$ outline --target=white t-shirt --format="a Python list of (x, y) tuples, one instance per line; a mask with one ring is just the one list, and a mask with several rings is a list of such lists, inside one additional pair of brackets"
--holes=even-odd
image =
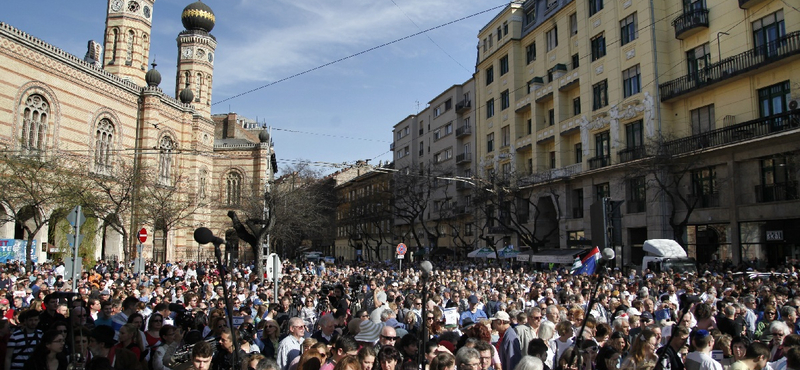
[(723, 370), (722, 366), (719, 362), (715, 360), (708, 354), (701, 352), (692, 352), (687, 355), (684, 366), (686, 370)]

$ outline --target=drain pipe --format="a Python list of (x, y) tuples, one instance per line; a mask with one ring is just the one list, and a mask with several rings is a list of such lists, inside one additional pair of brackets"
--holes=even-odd
[[(657, 40), (654, 4), (654, 0), (649, 0), (651, 21), (651, 29), (653, 64), (654, 72), (655, 94), (654, 104), (656, 111), (655, 116), (657, 120), (657, 137), (659, 146), (663, 145), (662, 125), (661, 124), (662, 119), (659, 80), (659, 76), (657, 46)], [(668, 212), (665, 196), (661, 193), (659, 201), (662, 215), (661, 220), (661, 226), (662, 234), (669, 226), (666, 218), (669, 213)]]

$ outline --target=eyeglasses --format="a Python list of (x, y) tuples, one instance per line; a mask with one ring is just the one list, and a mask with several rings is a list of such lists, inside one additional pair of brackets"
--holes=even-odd
[(387, 340), (392, 340), (392, 341), (397, 339), (397, 337), (395, 336), (387, 336), (381, 335), (381, 337)]
[(425, 320), (432, 320), (435, 318), (430, 316), (425, 318), (427, 319)]
[(276, 326), (273, 326), (269, 325), (271, 326), (267, 326), (264, 328), (269, 329), (275, 329), (279, 328)]
[(766, 315), (774, 315), (777, 313), (775, 312), (768, 311), (768, 312), (763, 313)]
[(785, 334), (781, 332), (773, 332), (771, 333), (773, 336), (777, 336), (781, 337), (785, 336)]
[(422, 302), (415, 302), (415, 305), (422, 305)]

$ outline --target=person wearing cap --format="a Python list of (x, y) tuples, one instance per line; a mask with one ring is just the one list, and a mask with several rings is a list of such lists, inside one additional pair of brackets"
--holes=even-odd
[(510, 327), (510, 316), (504, 311), (498, 311), (492, 318), (491, 324), (493, 329), (497, 331), (499, 335), (498, 344), (498, 353), (501, 361), (502, 369), (514, 369), (522, 357), (520, 342), (518, 337), (514, 329)]
[(723, 370), (722, 365), (710, 355), (714, 345), (714, 339), (707, 330), (701, 329), (695, 331), (692, 335), (692, 343), (695, 347), (695, 351), (688, 353), (685, 362), (685, 368), (688, 370)]
[(460, 316), (459, 321), (459, 325), (463, 325), (464, 319), (468, 318), (473, 322), (478, 322), (482, 319), (488, 319), (486, 313), (482, 310), (478, 309), (479, 299), (476, 295), (471, 295), (468, 299), (469, 305), (469, 309), (463, 312)]
[(368, 319), (360, 321), (359, 328), (359, 332), (355, 335), (354, 339), (362, 346), (367, 345), (374, 346), (379, 339), (379, 335), (383, 326), (382, 324), (377, 324)]

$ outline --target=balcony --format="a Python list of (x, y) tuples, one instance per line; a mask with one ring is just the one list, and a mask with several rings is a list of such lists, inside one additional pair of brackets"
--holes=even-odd
[(393, 142), (391, 143), (390, 144), (390, 151), (393, 151), (395, 147), (395, 143)]
[(765, 1), (766, 0), (738, 0), (739, 6), (742, 9), (749, 9)]
[(456, 190), (467, 190), (472, 189), (473, 185), (473, 184), (462, 181), (458, 181), (457, 183), (456, 181)]
[(709, 25), (709, 9), (692, 9), (687, 11), (686, 11), (680, 16), (673, 20), (672, 24), (675, 28), (675, 38), (682, 40), (704, 29), (707, 29)]
[(471, 101), (466, 99), (456, 104), (455, 110), (456, 108), (456, 113), (460, 114), (466, 112), (467, 110), (468, 112), (471, 107)]
[(595, 157), (588, 160), (588, 162), (590, 170), (592, 170), (604, 167), (611, 165), (611, 160), (610, 156), (603, 156), (599, 157)]
[(460, 137), (473, 134), (472, 133), (472, 131), (471, 126), (461, 126), (463, 127), (458, 127), (456, 130), (456, 137)]
[(689, 199), (690, 204), (694, 204), (694, 208), (712, 208), (720, 206), (719, 199), (719, 193), (708, 193), (710, 194), (690, 195), (688, 201)]
[(800, 128), (800, 110), (793, 111), (766, 117), (746, 122), (667, 142), (664, 145), (664, 154), (669, 155), (675, 155), (751, 140), (757, 138), (768, 136), (795, 129)]
[(641, 213), (646, 211), (646, 202), (642, 200), (628, 200), (626, 201), (627, 207), (627, 213)]
[(467, 153), (458, 154), (456, 157), (456, 163), (458, 164), (471, 162), (471, 153), (467, 152)]
[(646, 149), (644, 146), (639, 146), (635, 147), (629, 148), (619, 151), (618, 154), (620, 158), (620, 163), (624, 163), (644, 158), (647, 156)]
[(684, 94), (699, 90), (725, 80), (748, 72), (789, 57), (800, 54), (800, 31), (796, 31), (777, 40), (709, 65), (699, 71), (662, 84), (659, 87), (662, 102), (669, 100)]
[(756, 202), (761, 203), (780, 201), (798, 200), (798, 183), (789, 181), (789, 182), (778, 183), (763, 185), (758, 185), (755, 187), (756, 197)]

